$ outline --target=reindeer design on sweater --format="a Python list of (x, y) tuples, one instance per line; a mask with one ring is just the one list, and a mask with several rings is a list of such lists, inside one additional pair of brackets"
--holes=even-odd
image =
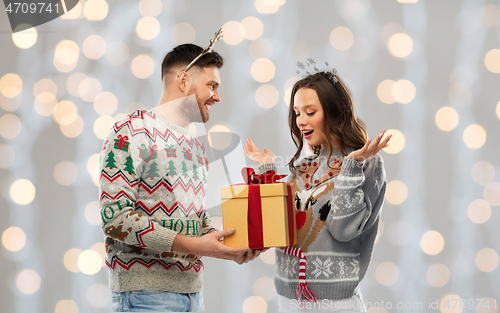
[(299, 190), (295, 176), (290, 182), (294, 196), (294, 207), (296, 216), (297, 236), (297, 242), (294, 247), (299, 248), (305, 253), (307, 253), (308, 247), (313, 243), (321, 229), (323, 228), (330, 210), (330, 200), (323, 204), (319, 210), (319, 214), (314, 222), (313, 207), (319, 199), (329, 192), (334, 188), (334, 182), (331, 178), (338, 175), (341, 163), (336, 164), (330, 171), (317, 180), (312, 183), (311, 180), (312, 175), (320, 165), (316, 163), (310, 164), (299, 175), (307, 189)]

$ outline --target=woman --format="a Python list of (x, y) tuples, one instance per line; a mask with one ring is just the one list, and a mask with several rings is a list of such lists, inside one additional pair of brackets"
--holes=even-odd
[[(294, 198), (298, 239), (297, 243), (292, 247), (276, 249), (276, 260), (277, 268), (275, 283), (280, 311), (315, 312), (323, 311), (366, 312), (358, 287), (365, 274), (370, 261), (376, 235), (386, 187), (386, 180), (382, 157), (377, 153), (387, 145), (391, 136), (384, 138), (385, 130), (380, 133), (375, 140), (368, 140), (364, 123), (356, 117), (351, 95), (342, 80), (335, 74), (328, 72), (318, 72), (299, 80), (292, 89), (289, 116), (290, 131), (297, 150), (288, 165), (291, 172), (289, 180)], [(266, 148), (263, 153), (257, 149), (251, 140), (247, 139), (245, 149), (248, 157), (259, 164), (258, 174), (275, 168), (275, 155)], [(304, 145), (304, 138), (315, 154), (307, 157), (296, 164)]]

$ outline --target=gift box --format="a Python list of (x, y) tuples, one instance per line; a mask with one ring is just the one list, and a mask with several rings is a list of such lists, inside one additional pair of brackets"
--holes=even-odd
[(271, 247), (283, 247), (295, 244), (297, 240), (295, 217), (293, 213), (293, 201), (290, 184), (275, 182), (287, 175), (275, 175), (273, 170), (260, 175), (255, 175), (253, 169), (245, 168), (243, 176), (247, 183), (221, 187), (223, 229), (235, 228), (235, 234), (224, 238), (225, 245), (233, 247), (248, 247), (254, 249), (259, 249)]

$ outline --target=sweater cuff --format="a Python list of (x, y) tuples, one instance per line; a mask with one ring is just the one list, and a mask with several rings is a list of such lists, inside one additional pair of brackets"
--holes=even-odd
[(261, 165), (259, 165), (255, 168), (254, 169), (257, 175), (260, 175), (270, 170), (274, 170), (276, 173), (276, 167), (275, 163), (265, 163)]
[(151, 233), (152, 239), (151, 237), (150, 242), (147, 247), (147, 248), (163, 252), (170, 252), (177, 232), (160, 226)]
[(363, 169), (364, 161), (359, 161), (352, 159), (348, 158), (344, 158), (341, 166), (341, 170), (340, 174), (342, 174), (345, 176), (353, 177), (355, 176), (359, 176), (363, 174)]

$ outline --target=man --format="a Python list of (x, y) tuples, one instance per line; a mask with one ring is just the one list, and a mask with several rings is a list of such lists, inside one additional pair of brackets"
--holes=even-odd
[(101, 207), (102, 229), (106, 238), (106, 263), (109, 268), (110, 286), (113, 296), (113, 310), (118, 311), (203, 311), (202, 280), (203, 263), (199, 258), (206, 256), (235, 261), (241, 265), (259, 256), (259, 251), (227, 247), (220, 241), (222, 237), (231, 235), (235, 229), (218, 231), (212, 226), (204, 206), (208, 161), (203, 144), (190, 136), (188, 128), (191, 122), (208, 122), (210, 108), (221, 99), (218, 90), (221, 83), (219, 69), (223, 64), (223, 58), (214, 51), (202, 55), (190, 69), (185, 68), (204, 51), (201, 47), (189, 43), (177, 47), (167, 54), (162, 63), (162, 94), (157, 107), (137, 111), (115, 124), (109, 133), (101, 153), (100, 203)]

